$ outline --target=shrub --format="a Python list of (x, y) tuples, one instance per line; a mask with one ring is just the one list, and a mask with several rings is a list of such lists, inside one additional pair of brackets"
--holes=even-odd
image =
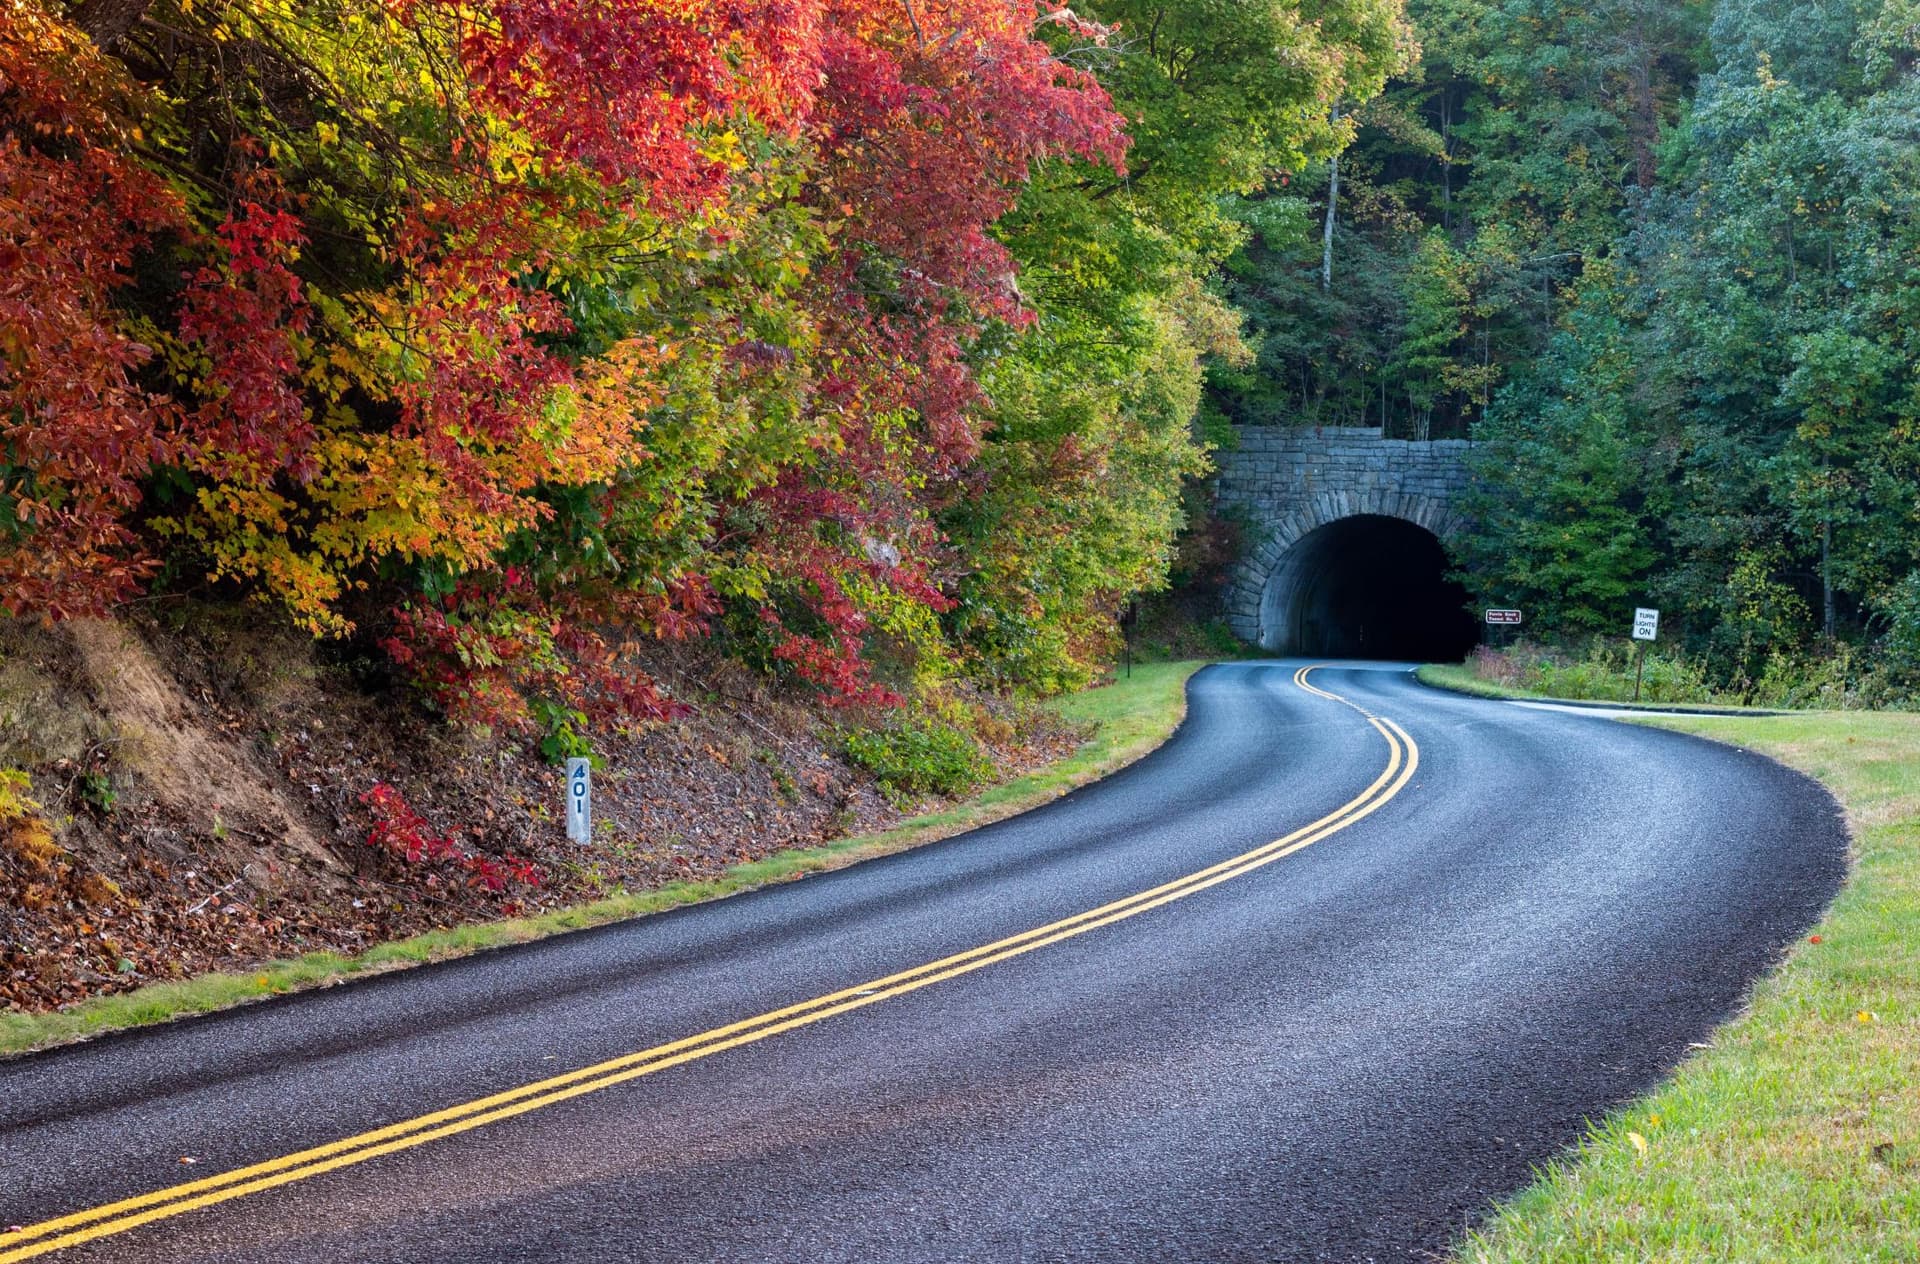
[(368, 845), (394, 854), (414, 865), (444, 863), (464, 879), (466, 885), (499, 894), (513, 884), (536, 889), (545, 879), (535, 864), (517, 857), (484, 855), (470, 851), (460, 842), (458, 831), (442, 834), (410, 805), (397, 788), (378, 782), (360, 799), (373, 812), (373, 825), (367, 837)]
[[(1577, 658), (1573, 651), (1522, 642), (1502, 651), (1479, 646), (1470, 657), (1469, 665), (1476, 675), (1495, 683), (1555, 697), (1623, 702), (1633, 697), (1636, 672), (1636, 648), (1620, 639), (1594, 638)], [(1648, 648), (1639, 696), (1644, 702), (1695, 703), (1715, 701), (1715, 694), (1700, 665), (1675, 650)]]
[(937, 720), (920, 719), (898, 723), (882, 729), (857, 732), (848, 737), (845, 748), (851, 761), (875, 774), (883, 791), (897, 803), (931, 793), (953, 798), (970, 791), (993, 774), (993, 764), (971, 737), (957, 728)]
[(23, 862), (28, 873), (37, 876), (52, 876), (55, 864), (65, 853), (56, 843), (41, 814), (41, 805), (30, 796), (31, 784), (28, 774), (19, 769), (0, 769), (0, 847)]
[[(1883, 646), (1878, 653), (1841, 641), (1824, 652), (1794, 652), (1776, 648), (1766, 658), (1756, 681), (1735, 670), (1731, 680), (1711, 676), (1705, 659), (1685, 656), (1677, 647), (1649, 647), (1640, 697), (1643, 702), (1736, 704), (1791, 709), (1902, 709), (1916, 704), (1916, 672)], [(1636, 649), (1619, 638), (1595, 638), (1581, 651), (1522, 642), (1505, 649), (1477, 648), (1467, 662), (1475, 676), (1499, 685), (1562, 698), (1620, 701), (1632, 698)]]

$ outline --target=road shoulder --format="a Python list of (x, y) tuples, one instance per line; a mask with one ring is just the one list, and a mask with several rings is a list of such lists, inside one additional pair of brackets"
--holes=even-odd
[(1920, 1241), (1920, 1097), (1912, 1091), (1912, 1071), (1920, 1057), (1920, 846), (1920, 715), (1847, 712), (1770, 717), (1637, 717), (1633, 720), (1741, 746), (1807, 773), (1831, 789), (1846, 810), (1855, 842), (1849, 881), (1817, 926), (1754, 991), (1745, 1010), (1679, 1067), (1665, 1085), (1598, 1121), (1590, 1137), (1456, 1246), (1456, 1258), (1478, 1264), (1714, 1258), (1845, 1262), (1914, 1259)]

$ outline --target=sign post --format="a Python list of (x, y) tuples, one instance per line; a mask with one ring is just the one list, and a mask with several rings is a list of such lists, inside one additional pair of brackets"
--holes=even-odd
[[(1490, 630), (1505, 627), (1518, 627), (1522, 622), (1522, 611), (1517, 609), (1488, 608), (1484, 612), (1484, 622)], [(1499, 644), (1496, 637), (1495, 644)]]
[(1657, 639), (1659, 613), (1657, 609), (1635, 608), (1631, 635), (1635, 641), (1640, 642), (1636, 668), (1636, 678), (1634, 694), (1634, 702), (1639, 702), (1647, 644)]
[(591, 840), (591, 794), (590, 759), (576, 756), (567, 760), (565, 783), (567, 834), (569, 840), (577, 844), (588, 844)]

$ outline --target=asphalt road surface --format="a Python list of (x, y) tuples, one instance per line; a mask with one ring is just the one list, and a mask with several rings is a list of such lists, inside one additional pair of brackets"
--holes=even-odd
[(1662, 731), (1438, 693), (1384, 667), (1251, 663), (1210, 668), (1193, 679), (1189, 720), (1165, 747), (1125, 772), (1037, 811), (947, 842), (747, 896), (0, 1064), (0, 1227), (0, 1260), (234, 1262), (1288, 1260), (1427, 1260), (1610, 1106), (1649, 1086), (1739, 1005), (1746, 989), (1816, 917), (1842, 881), (1846, 843), (1836, 806), (1817, 785), (1756, 756)]

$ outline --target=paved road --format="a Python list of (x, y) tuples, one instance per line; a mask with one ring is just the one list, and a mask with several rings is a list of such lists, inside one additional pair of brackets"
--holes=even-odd
[(1655, 730), (1431, 692), (1395, 670), (1268, 663), (1213, 667), (1193, 680), (1189, 721), (1163, 749), (1122, 774), (1023, 817), (935, 846), (746, 897), (0, 1065), (0, 1226), (0, 1264), (21, 1260), (169, 1262), (1239, 1260), (1421, 1260), (1583, 1131), (1583, 1120), (1648, 1086), (1712, 1028), (1830, 899), (1843, 875), (1845, 834), (1825, 792), (1759, 757)]

